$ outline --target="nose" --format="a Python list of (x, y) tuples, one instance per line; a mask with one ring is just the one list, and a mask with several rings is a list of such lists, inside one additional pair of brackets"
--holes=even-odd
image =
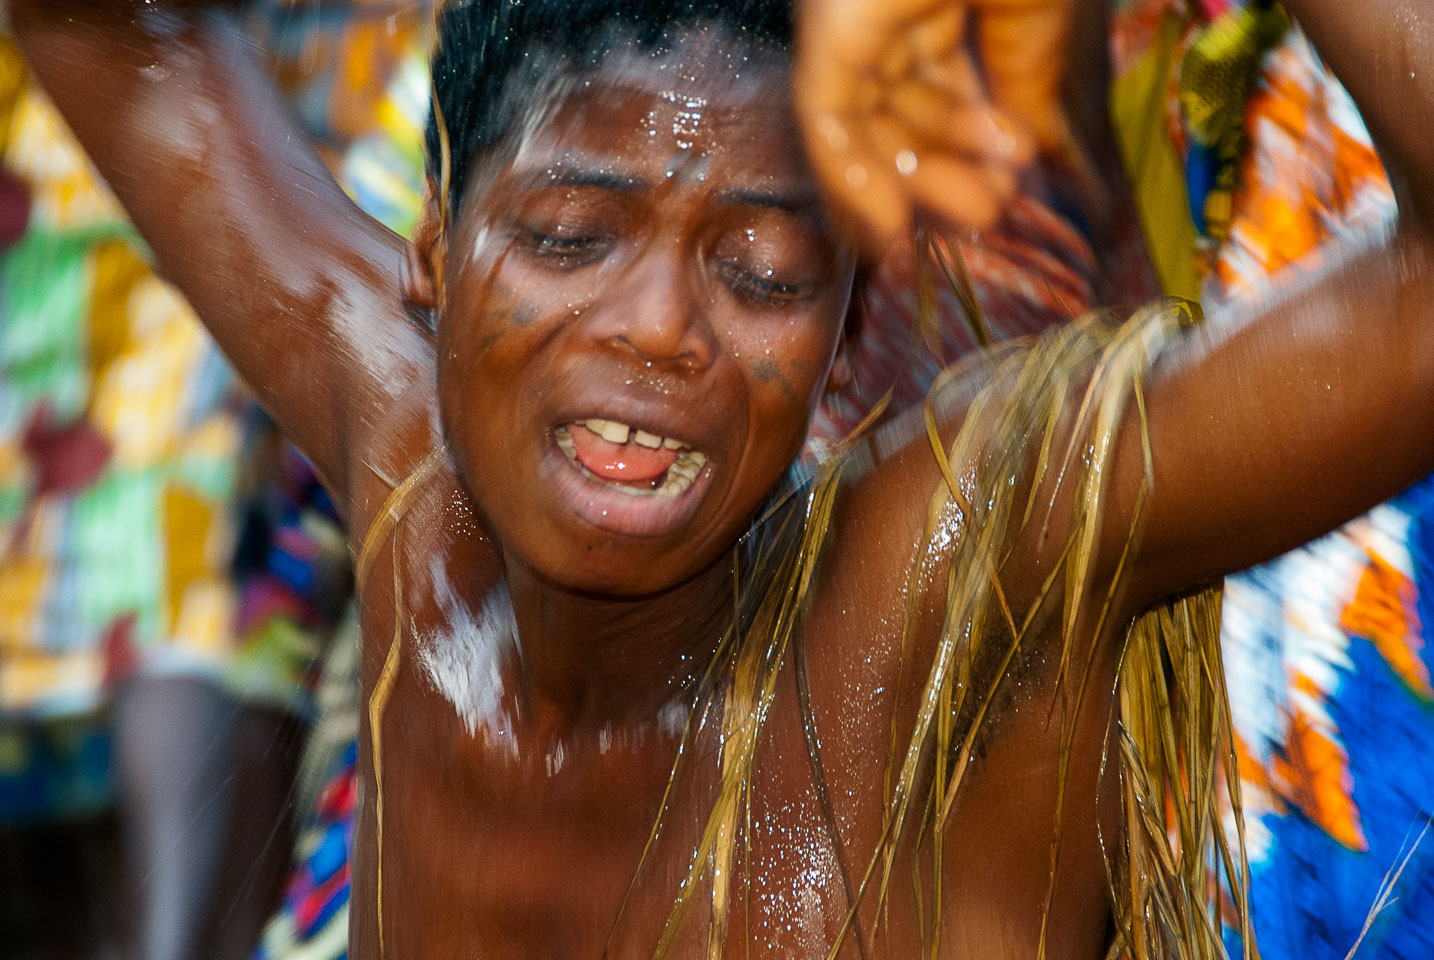
[(609, 285), (605, 295), (592, 302), (586, 322), (588, 335), (617, 350), (630, 351), (645, 362), (678, 371), (696, 373), (708, 368), (716, 356), (717, 342), (702, 293), (681, 244), (664, 244), (665, 249), (651, 250), (624, 268), (622, 275)]

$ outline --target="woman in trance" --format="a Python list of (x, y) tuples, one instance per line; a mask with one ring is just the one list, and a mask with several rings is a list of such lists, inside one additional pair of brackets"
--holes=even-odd
[[(1087, 320), (1042, 344), (1002, 349), (940, 382), (924, 410), (855, 438), (814, 471), (792, 470), (817, 401), (846, 382), (860, 263), (912, 227), (984, 225), (1010, 194), (1031, 142), (1064, 138), (1048, 111), (1051, 53), (1070, 10), (981, 2), (983, 71), (970, 65), (965, 8), (943, 0), (780, 0), (458, 3), (440, 13), (428, 206), (410, 244), (360, 215), (301, 144), (226, 11), (183, 1), (10, 0), (15, 29), (36, 70), (179, 287), (288, 434), (310, 455), (354, 532), (363, 624), (361, 779), (350, 952), (358, 958), (488, 956), (1103, 956), (1113, 945), (1141, 956), (1210, 953), (1208, 854), (1239, 882), (1238, 857), (1213, 814), (1222, 700), (1160, 697), (1219, 682), (1207, 650), (1178, 642), (1210, 614), (1189, 592), (1325, 531), (1434, 468), (1434, 285), (1423, 195), (1434, 169), (1422, 130), (1433, 101), (1426, 3), (1304, 0), (1287, 5), (1353, 92), (1405, 192), (1398, 230), (1262, 310), (1187, 324), (1177, 309), (1144, 311), (1122, 327)], [(986, 105), (983, 83), (1012, 106), (1008, 118)]]

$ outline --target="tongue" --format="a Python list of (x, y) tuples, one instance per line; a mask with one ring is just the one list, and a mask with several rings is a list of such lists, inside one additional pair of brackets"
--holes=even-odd
[(580, 423), (570, 423), (568, 427), (578, 461), (591, 472), (605, 479), (628, 483), (643, 483), (662, 476), (677, 459), (677, 451), (660, 447), (656, 449), (641, 446), (632, 441), (622, 444), (610, 443)]

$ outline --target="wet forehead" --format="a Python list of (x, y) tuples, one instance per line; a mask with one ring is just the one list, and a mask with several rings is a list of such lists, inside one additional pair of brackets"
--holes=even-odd
[(568, 84), (545, 104), (542, 119), (528, 128), (511, 155), (510, 170), (524, 180), (569, 177), (575, 172), (611, 178), (614, 187), (629, 179), (635, 187), (652, 180), (736, 180), (790, 192), (811, 181), (795, 130), (785, 61), (774, 53), (754, 54), (698, 36), (661, 56), (617, 51), (610, 55), (600, 70)]

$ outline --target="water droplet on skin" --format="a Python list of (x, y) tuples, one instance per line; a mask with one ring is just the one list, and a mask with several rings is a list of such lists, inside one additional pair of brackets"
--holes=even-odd
[(909, 149), (903, 149), (896, 154), (895, 161), (896, 168), (901, 175), (905, 176), (909, 176), (915, 173), (918, 165), (917, 157), (913, 151)]
[(868, 174), (864, 166), (858, 163), (853, 163), (847, 167), (845, 174), (845, 178), (848, 185), (854, 188), (861, 188), (866, 185), (868, 178)]

